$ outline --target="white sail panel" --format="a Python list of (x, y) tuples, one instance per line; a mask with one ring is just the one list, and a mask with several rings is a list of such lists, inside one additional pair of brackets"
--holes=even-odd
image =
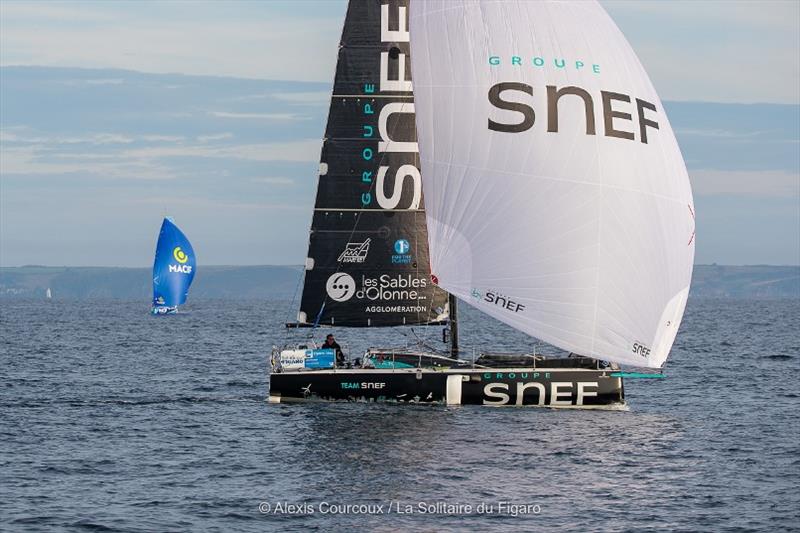
[(594, 1), (437, 1), (411, 2), (410, 21), (412, 70), (432, 272), (439, 286), (509, 325), (556, 346), (580, 354), (638, 366), (661, 367), (668, 356), (684, 312), (694, 257), (694, 205), (685, 165), (661, 101), (631, 47), (602, 7)]

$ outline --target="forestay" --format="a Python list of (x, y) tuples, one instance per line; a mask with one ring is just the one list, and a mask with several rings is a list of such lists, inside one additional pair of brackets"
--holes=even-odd
[(695, 243), (693, 199), (685, 166), (662, 104), (637, 57), (608, 14), (594, 1), (446, 1), (411, 2), (411, 53), (418, 135), (433, 275), (439, 286), (513, 327), (568, 351), (616, 362), (657, 368), (666, 360), (683, 315), (691, 277)]

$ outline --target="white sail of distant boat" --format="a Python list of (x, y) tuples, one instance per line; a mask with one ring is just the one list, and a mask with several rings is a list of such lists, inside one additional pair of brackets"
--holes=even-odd
[(570, 352), (630, 365), (657, 368), (665, 363), (681, 322), (689, 290), (695, 248), (693, 199), (685, 165), (663, 106), (638, 58), (608, 14), (595, 1), (486, 1), (432, 0), (410, 3), (411, 56), (419, 146), (429, 237), (431, 270), (438, 286), (513, 327)]
[(52, 299), (52, 293), (51, 288), (48, 287), (46, 290), (46, 299)]

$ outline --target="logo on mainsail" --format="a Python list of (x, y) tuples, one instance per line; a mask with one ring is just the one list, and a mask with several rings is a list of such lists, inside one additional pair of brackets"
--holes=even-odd
[(176, 261), (182, 264), (186, 263), (189, 259), (187, 254), (182, 250), (180, 246), (176, 247), (175, 247), (173, 251), (173, 255)]
[(410, 245), (408, 240), (404, 239), (399, 239), (395, 241), (394, 246), (395, 252), (398, 254), (407, 254), (410, 249)]
[(396, 252), (391, 258), (392, 264), (412, 264), (412, 257), (409, 253), (411, 248), (409, 241), (405, 239), (397, 239), (394, 244), (394, 251)]
[(326, 283), (326, 290), (329, 297), (335, 301), (342, 302), (349, 300), (355, 293), (356, 289), (356, 283), (353, 277), (346, 273), (333, 273), (328, 279)]
[(345, 249), (337, 258), (337, 262), (348, 263), (364, 263), (367, 257), (370, 245), (371, 239), (367, 238), (364, 242), (348, 242)]

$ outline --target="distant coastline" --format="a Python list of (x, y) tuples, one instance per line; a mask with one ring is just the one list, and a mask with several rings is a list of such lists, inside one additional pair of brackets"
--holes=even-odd
[[(24, 266), (20, 267), (0, 267), (0, 299), (17, 298), (44, 298), (49, 287), (55, 299), (150, 299), (151, 289), (151, 268), (79, 267)], [(773, 266), (765, 265), (743, 266), (717, 265), (695, 265), (690, 298), (720, 298), (775, 299), (800, 298), (800, 266)], [(266, 265), (262, 266), (205, 266), (200, 268), (191, 291), (191, 298), (288, 299), (293, 297), (301, 282), (302, 266), (287, 266)]]

